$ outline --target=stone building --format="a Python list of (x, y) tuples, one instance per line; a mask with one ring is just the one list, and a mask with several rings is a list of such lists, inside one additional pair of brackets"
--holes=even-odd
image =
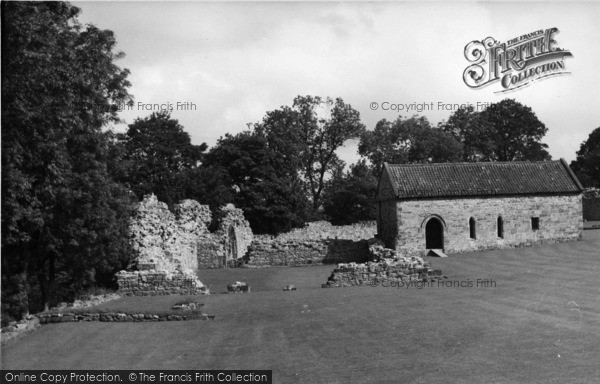
[(582, 209), (582, 185), (562, 158), (558, 161), (533, 162), (444, 163), (434, 164), (385, 164), (378, 185), (377, 198), (378, 214), (377, 227), (378, 237), (384, 241), (387, 247), (406, 254), (435, 254), (430, 250), (452, 253), (535, 245), (545, 242), (558, 242), (581, 239), (583, 230)]

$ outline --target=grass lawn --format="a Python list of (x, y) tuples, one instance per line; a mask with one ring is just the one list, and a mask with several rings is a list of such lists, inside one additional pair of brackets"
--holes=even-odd
[[(334, 266), (215, 270), (202, 270), (199, 278), (217, 294), (197, 297), (204, 305), (202, 312), (216, 315), (215, 321), (197, 321), (150, 323), (66, 323), (49, 325), (2, 347), (1, 364), (6, 369), (273, 369), (275, 383), (569, 383), (600, 383), (600, 230), (584, 232), (585, 241), (537, 247), (454, 255), (446, 259), (427, 259), (452, 280), (472, 287), (426, 287), (422, 289), (379, 287), (321, 288)], [(129, 305), (137, 308), (160, 307), (183, 297), (129, 299), (104, 305)], [(252, 287), (250, 294), (218, 294), (236, 280), (245, 281)], [(496, 287), (476, 287), (477, 279), (494, 279)], [(291, 283), (298, 287), (298, 291), (284, 292), (283, 288)]]

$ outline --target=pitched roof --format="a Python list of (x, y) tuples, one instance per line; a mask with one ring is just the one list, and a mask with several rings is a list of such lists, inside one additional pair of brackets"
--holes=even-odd
[[(380, 189), (382, 184), (381, 179), (387, 174), (392, 185), (393, 197), (401, 198), (491, 196), (508, 195), (527, 195), (581, 193), (584, 189), (563, 158), (562, 159), (557, 161), (519, 162), (440, 163), (426, 164), (384, 164), (384, 170), (380, 179)], [(381, 189), (377, 196), (382, 197)]]

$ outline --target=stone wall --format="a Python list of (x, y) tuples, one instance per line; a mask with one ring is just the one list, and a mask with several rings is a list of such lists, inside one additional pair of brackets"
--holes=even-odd
[(398, 218), (396, 214), (396, 200), (387, 200), (377, 202), (377, 215), (378, 219), (377, 224), (377, 236), (385, 242), (386, 247), (390, 248), (394, 247), (396, 237), (398, 233)]
[(412, 257), (397, 261), (384, 261), (376, 262), (339, 264), (333, 271), (326, 283), (322, 285), (323, 288), (336, 287), (359, 286), (369, 286), (373, 287), (382, 286), (397, 286), (398, 283), (424, 282), (430, 279), (442, 278), (442, 272), (439, 270), (433, 270), (429, 263), (424, 263), (422, 259), (418, 257)]
[(155, 195), (148, 195), (139, 203), (131, 220), (130, 229), (133, 248), (136, 253), (136, 269), (144, 271), (153, 270), (174, 273), (181, 273), (187, 276), (196, 276), (198, 268), (221, 268), (229, 264), (234, 265), (245, 255), (253, 237), (249, 224), (245, 219), (242, 210), (230, 205), (222, 208), (223, 214), (219, 220), (218, 228), (213, 234), (207, 229), (212, 219), (209, 207), (192, 200), (184, 200), (175, 206), (172, 213), (166, 204), (158, 201)]
[(586, 221), (600, 221), (600, 189), (595, 189), (584, 192), (583, 199), (583, 219)]
[(214, 233), (206, 233), (199, 236), (196, 242), (197, 254), (197, 267), (202, 269), (221, 268), (229, 266), (235, 266), (236, 262), (245, 256), (254, 237), (252, 231), (248, 222), (245, 218), (241, 209), (235, 208), (232, 204), (222, 208), (223, 216), (220, 222), (218, 230)]
[(373, 239), (368, 242), (369, 261), (365, 263), (341, 263), (333, 271), (326, 283), (322, 284), (322, 288), (355, 286), (388, 287), (395, 287), (410, 286), (436, 279), (445, 279), (441, 270), (433, 270), (430, 263), (426, 262), (420, 257), (416, 256), (406, 257), (394, 249), (384, 248), (382, 239)]
[(257, 240), (253, 242), (249, 249), (248, 260), (248, 264), (252, 266), (298, 266), (316, 264), (328, 264), (350, 262), (362, 262), (366, 261), (368, 257), (367, 246), (367, 240), (360, 240), (358, 241), (329, 239), (331, 240), (303, 241), (291, 241), (280, 242), (269, 240)]
[(39, 323), (44, 324), (72, 322), (76, 322), (83, 321), (88, 322), (92, 321), (107, 322), (152, 322), (175, 321), (198, 320), (214, 320), (214, 315), (201, 314), (192, 316), (188, 315), (168, 314), (134, 314), (101, 312), (86, 312), (76, 313), (66, 312), (64, 313), (39, 314)]
[(131, 272), (121, 271), (116, 275), (119, 288), (118, 289), (119, 294), (123, 296), (153, 296), (158, 295), (181, 294), (191, 295), (198, 294), (207, 294), (208, 290), (206, 286), (199, 281), (195, 276), (179, 273), (171, 274), (165, 271), (159, 271), (151, 270), (149, 271), (135, 271)]
[(131, 220), (130, 229), (133, 248), (136, 253), (138, 269), (147, 269), (146, 264), (152, 265), (156, 270), (173, 272), (177, 269), (194, 274), (198, 267), (197, 248), (197, 242), (198, 236), (208, 233), (207, 226), (211, 220), (211, 213), (208, 206), (204, 206), (193, 200), (185, 200), (176, 205), (172, 213), (166, 204), (157, 200), (156, 196), (148, 195), (139, 203)]
[(249, 266), (297, 266), (315, 264), (322, 264), (356, 262), (365, 262), (368, 258), (367, 239), (374, 237), (376, 230), (376, 222), (367, 222), (344, 226), (334, 226), (327, 222), (322, 221), (310, 223), (304, 228), (296, 229), (275, 237), (258, 235), (249, 247), (247, 258)]
[[(583, 227), (581, 194), (561, 196), (495, 197), (483, 198), (459, 198), (398, 201), (395, 208), (399, 231), (391, 246), (404, 254), (423, 254), (425, 250), (425, 226), (430, 219), (437, 217), (443, 223), (443, 244), (446, 253), (468, 252), (489, 249), (536, 245), (542, 243), (575, 240), (581, 239)], [(476, 239), (470, 239), (469, 220), (472, 216), (476, 222)], [(498, 236), (498, 216), (503, 218), (504, 238)], [(532, 229), (532, 217), (539, 217), (539, 230)]]
[(287, 242), (310, 241), (333, 239), (357, 240), (368, 239), (374, 237), (376, 230), (376, 222), (372, 221), (362, 222), (350, 225), (339, 226), (335, 226), (326, 221), (318, 221), (314, 222), (310, 222), (303, 228), (296, 228), (287, 233), (283, 233), (277, 236), (259, 235), (255, 236), (257, 240), (272, 240), (278, 242)]

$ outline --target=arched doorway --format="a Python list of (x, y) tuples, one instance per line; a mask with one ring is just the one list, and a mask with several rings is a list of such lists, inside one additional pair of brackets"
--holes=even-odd
[(234, 226), (230, 226), (228, 232), (226, 247), (226, 254), (224, 262), (224, 268), (233, 267), (237, 266), (238, 251), (237, 246), (237, 238)]
[(433, 217), (426, 223), (425, 229), (426, 245), (426, 249), (444, 249), (444, 242), (443, 225), (440, 219)]

